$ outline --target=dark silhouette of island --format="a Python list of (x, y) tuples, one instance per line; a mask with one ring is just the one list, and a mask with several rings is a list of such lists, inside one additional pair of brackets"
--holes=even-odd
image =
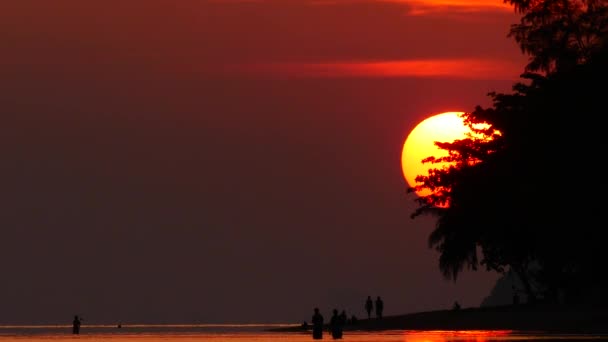
[(517, 298), (519, 302), (527, 302), (527, 299), (525, 295), (525, 291), (523, 291), (521, 283), (513, 272), (508, 272), (499, 278), (488, 296), (484, 298), (480, 305), (482, 307), (502, 306), (505, 305), (514, 304), (514, 297), (517, 293)]

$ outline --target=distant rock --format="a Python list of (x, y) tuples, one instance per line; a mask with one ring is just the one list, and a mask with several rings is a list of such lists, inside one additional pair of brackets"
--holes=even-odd
[(518, 277), (513, 272), (508, 272), (498, 279), (490, 294), (484, 299), (480, 305), (482, 307), (487, 307), (507, 305), (513, 304), (515, 291), (518, 295), (521, 304), (526, 302), (526, 297), (522, 290), (523, 287)]

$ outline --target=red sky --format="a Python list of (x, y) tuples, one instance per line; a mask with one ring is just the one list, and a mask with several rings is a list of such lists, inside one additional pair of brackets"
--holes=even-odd
[(465, 307), (478, 305), (489, 292), (496, 275), (466, 272), (456, 284), (442, 279), (437, 266), (437, 253), (427, 248), (426, 239), (433, 226), (433, 218), (409, 219), (415, 205), (401, 175), (399, 156), (407, 133), (424, 117), (442, 111), (470, 111), (477, 105), (489, 106), (488, 91), (509, 91), (527, 61), (506, 33), (518, 16), (500, 1), (250, 0), (43, 1), (21, 0), (0, 3), (0, 101), (2, 105), (0, 188), (0, 266), (6, 274), (0, 285), (0, 323), (69, 323), (73, 314), (81, 314), (91, 322), (297, 322), (309, 320), (315, 305), (328, 314), (335, 307), (363, 318), (363, 302), (367, 295), (384, 297), (387, 315), (451, 307), (455, 299)]

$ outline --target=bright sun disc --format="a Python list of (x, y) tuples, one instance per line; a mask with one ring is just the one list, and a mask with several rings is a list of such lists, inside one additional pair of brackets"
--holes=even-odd
[[(434, 142), (452, 142), (455, 140), (466, 138), (466, 134), (470, 132), (470, 128), (465, 125), (462, 116), (463, 112), (445, 112), (427, 118), (418, 124), (409, 134), (406, 139), (403, 147), (401, 160), (402, 164), (402, 171), (405, 179), (410, 187), (417, 185), (415, 178), (420, 175), (427, 176), (429, 169), (440, 169), (444, 166), (450, 164), (446, 162), (433, 164), (429, 163), (423, 164), (422, 160), (428, 157), (432, 156), (437, 158), (447, 156), (448, 152), (437, 147)], [(424, 196), (431, 193), (427, 188), (422, 191), (416, 192), (418, 196)]]

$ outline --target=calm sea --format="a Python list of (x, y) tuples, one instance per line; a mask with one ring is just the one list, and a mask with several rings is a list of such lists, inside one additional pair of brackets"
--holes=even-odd
[[(21, 326), (0, 326), (0, 342), (11, 341), (56, 342), (73, 342), (77, 340), (91, 341), (124, 342), (196, 342), (208, 341), (215, 342), (288, 342), (313, 341), (309, 333), (280, 333), (266, 331), (270, 329), (290, 325), (272, 324), (203, 324), (199, 325), (124, 325), (119, 328), (114, 325), (82, 325), (80, 335), (71, 335), (71, 325)], [(378, 332), (346, 331), (342, 341), (363, 342), (484, 342), (499, 341), (507, 342), (538, 341), (558, 341), (562, 342), (577, 341), (608, 341), (608, 335), (578, 334), (550, 334), (541, 332), (535, 333), (502, 330), (456, 331), (430, 331), (393, 330)], [(332, 340), (330, 335), (326, 334), (323, 340)]]

